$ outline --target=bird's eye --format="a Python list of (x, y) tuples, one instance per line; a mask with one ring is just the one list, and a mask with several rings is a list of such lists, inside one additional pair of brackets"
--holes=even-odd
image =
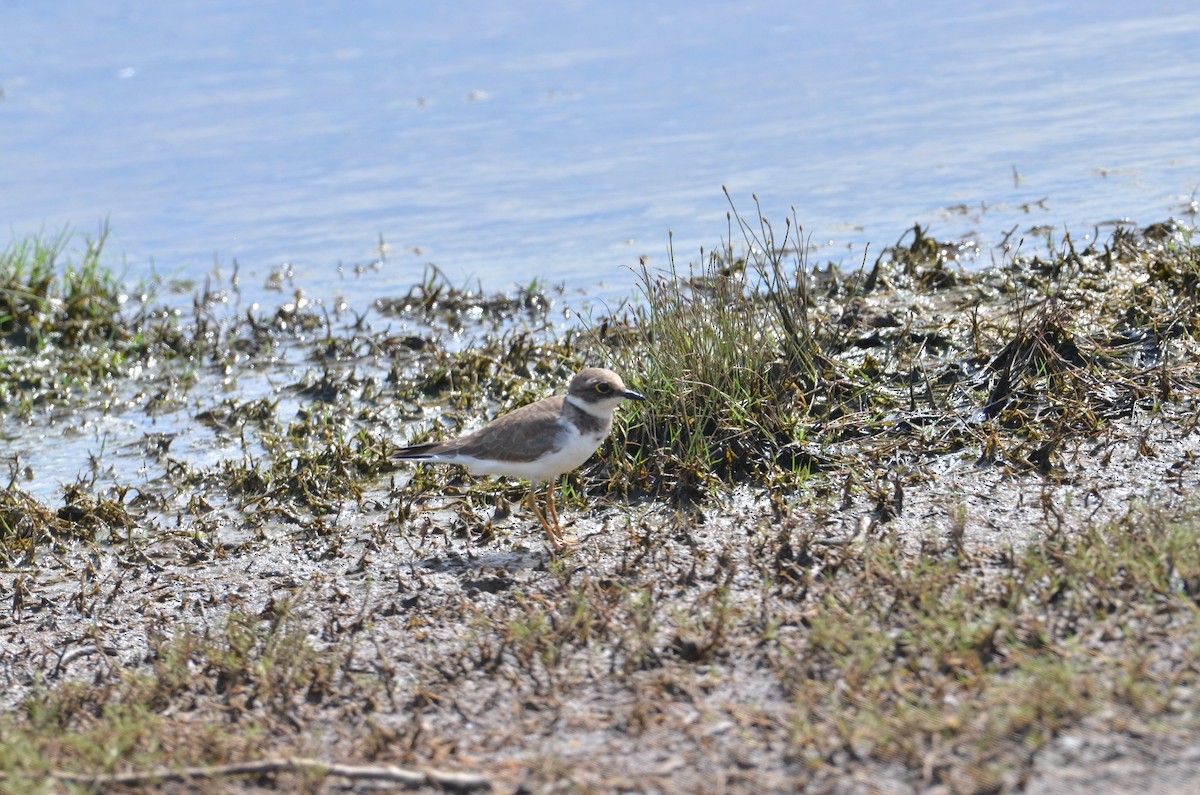
[(605, 382), (601, 382), (596, 385), (595, 390), (600, 394), (606, 394), (611, 393), (612, 389), (611, 385)]

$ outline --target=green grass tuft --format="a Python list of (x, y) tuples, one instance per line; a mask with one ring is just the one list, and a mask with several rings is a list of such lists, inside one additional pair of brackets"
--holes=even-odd
[(804, 426), (828, 366), (814, 337), (809, 316), (805, 244), (799, 225), (788, 219), (781, 238), (761, 215), (754, 229), (734, 211), (730, 214), (745, 242), (748, 255), (737, 257), (731, 241), (721, 250), (701, 255), (701, 266), (680, 270), (672, 250), (667, 271), (656, 273), (641, 265), (638, 300), (611, 327), (631, 330), (619, 336), (606, 325), (591, 332), (594, 340), (605, 345), (610, 364), (651, 397), (644, 405), (630, 407), (619, 420), (617, 437), (633, 460), (636, 478), (684, 503), (699, 497), (710, 479), (727, 482), (748, 476), (762, 477), (778, 468), (804, 468), (785, 452), (804, 439)]

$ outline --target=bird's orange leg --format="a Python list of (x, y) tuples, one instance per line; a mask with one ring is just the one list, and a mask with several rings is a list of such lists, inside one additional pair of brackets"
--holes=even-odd
[(550, 524), (536, 505), (536, 486), (531, 486), (526, 500), (528, 507), (536, 517), (549, 538), (552, 547), (555, 552), (559, 551), (562, 547), (561, 537)]
[(558, 541), (562, 547), (570, 547), (577, 543), (573, 540), (565, 540), (563, 530), (556, 510), (554, 497), (556, 485), (556, 481), (552, 481), (549, 486), (547, 493), (547, 506), (549, 514), (553, 521)]
[(561, 542), (563, 538), (563, 533), (555, 505), (554, 497), (556, 484), (552, 479), (548, 485), (547, 494), (547, 508), (549, 515), (553, 522), (557, 538)]

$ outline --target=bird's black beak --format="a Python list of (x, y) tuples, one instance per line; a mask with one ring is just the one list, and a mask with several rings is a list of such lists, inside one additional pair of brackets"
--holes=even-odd
[(645, 396), (635, 391), (626, 389), (621, 393), (622, 397), (639, 401), (644, 401), (646, 400)]

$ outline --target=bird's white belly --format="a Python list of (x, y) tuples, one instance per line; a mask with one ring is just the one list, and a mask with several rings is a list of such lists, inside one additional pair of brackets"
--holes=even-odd
[(598, 448), (603, 438), (599, 436), (584, 436), (572, 427), (566, 434), (566, 441), (559, 450), (541, 458), (526, 462), (503, 461), (487, 461), (463, 456), (457, 458), (455, 462), (465, 466), (473, 475), (497, 475), (527, 479), (536, 482), (546, 482), (581, 466)]

